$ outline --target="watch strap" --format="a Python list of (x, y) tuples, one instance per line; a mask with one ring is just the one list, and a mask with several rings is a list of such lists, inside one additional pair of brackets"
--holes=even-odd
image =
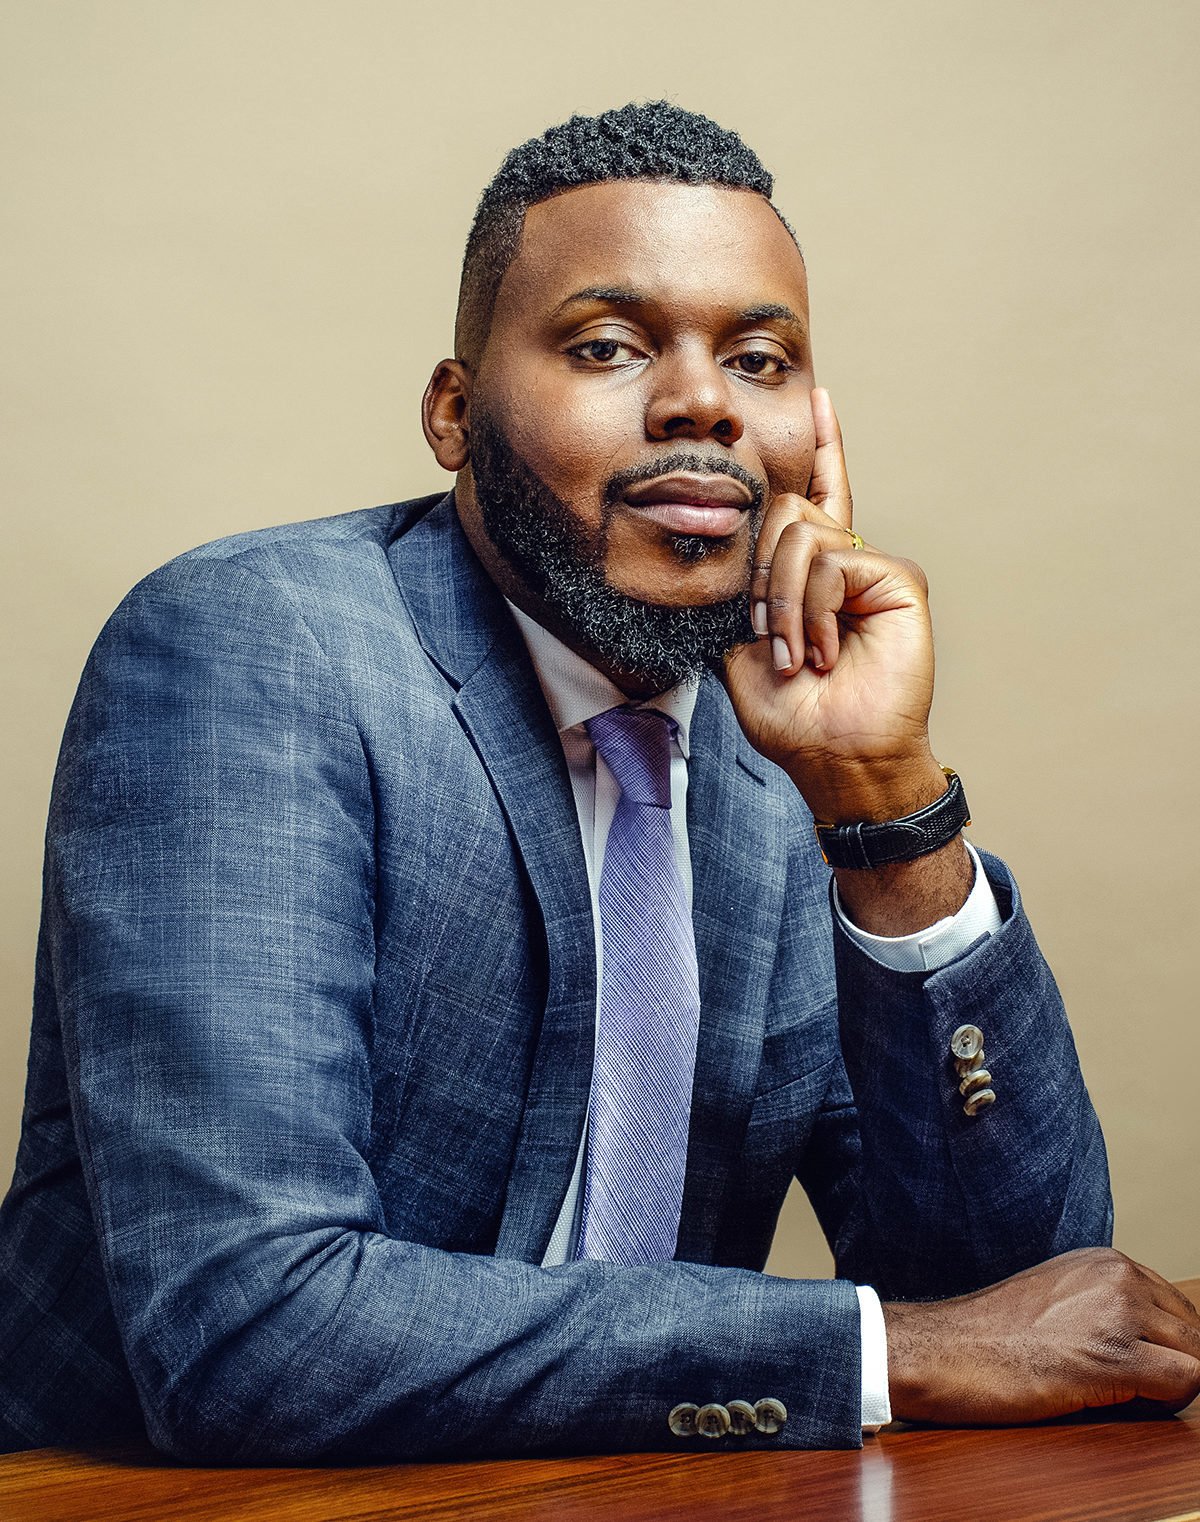
[(815, 823), (815, 834), (824, 859), (830, 867), (864, 870), (913, 860), (937, 850), (950, 842), (970, 821), (969, 811), (961, 781), (952, 768), (942, 767), (948, 781), (947, 790), (938, 798), (920, 810), (896, 820), (880, 822), (861, 822), (839, 825)]

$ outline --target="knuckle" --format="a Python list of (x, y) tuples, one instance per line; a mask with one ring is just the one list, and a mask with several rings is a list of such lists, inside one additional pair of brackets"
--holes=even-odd
[(840, 586), (843, 578), (843, 561), (840, 550), (832, 551), (821, 549), (814, 556), (811, 563), (809, 575), (810, 581), (814, 586), (824, 589)]
[(1089, 1350), (1090, 1360), (1094, 1366), (1110, 1375), (1128, 1374), (1135, 1371), (1139, 1360), (1136, 1340), (1111, 1332), (1094, 1340)]
[(1121, 1263), (1130, 1261), (1119, 1250), (1105, 1246), (1092, 1246), (1078, 1249), (1064, 1256), (1076, 1262), (1084, 1262), (1104, 1270)]
[(781, 492), (771, 498), (767, 511), (773, 516), (782, 516), (795, 513), (802, 509), (805, 499), (799, 493), (791, 492)]

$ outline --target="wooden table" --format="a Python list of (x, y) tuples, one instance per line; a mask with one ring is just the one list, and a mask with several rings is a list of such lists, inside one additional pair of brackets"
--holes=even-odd
[[(327, 1469), (192, 1469), (170, 1464), (147, 1448), (100, 1455), (48, 1449), (0, 1458), (0, 1519), (4, 1522), (324, 1522), (382, 1522), (386, 1519), (535, 1519), (539, 1522), (776, 1522), (1091, 1522), (1200, 1522), (1200, 1400), (1179, 1418), (1156, 1421), (1067, 1422), (1033, 1428), (989, 1430), (885, 1431), (858, 1452), (696, 1453)], [(1195, 1301), (1200, 1295), (1199, 1278), (1179, 1284)]]

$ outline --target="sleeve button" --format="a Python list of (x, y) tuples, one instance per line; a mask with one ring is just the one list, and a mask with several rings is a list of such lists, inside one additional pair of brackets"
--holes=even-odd
[(963, 1107), (966, 1114), (973, 1117), (986, 1107), (994, 1103), (996, 1099), (995, 1091), (989, 1087), (972, 1094), (967, 1100)]
[(668, 1420), (670, 1429), (673, 1434), (681, 1437), (694, 1436), (696, 1432), (696, 1419), (698, 1408), (695, 1403), (681, 1403), (670, 1411)]
[(981, 1053), (983, 1048), (983, 1039), (981, 1030), (973, 1025), (964, 1025), (956, 1029), (951, 1038), (950, 1046), (953, 1057), (960, 1061), (968, 1061)]
[(773, 1434), (782, 1429), (787, 1420), (787, 1410), (782, 1402), (774, 1398), (766, 1398), (757, 1401), (754, 1408), (755, 1416), (755, 1427), (760, 1433)]
[(756, 1429), (756, 1414), (754, 1406), (744, 1400), (736, 1399), (728, 1402), (727, 1409), (730, 1420), (730, 1432), (736, 1436), (742, 1436)]
[(731, 1424), (730, 1413), (723, 1404), (709, 1403), (700, 1408), (695, 1417), (696, 1430), (703, 1436), (710, 1439), (719, 1439), (729, 1432)]
[(973, 1094), (989, 1087), (992, 1080), (992, 1076), (988, 1069), (982, 1067), (967, 1075), (959, 1084), (959, 1092), (964, 1098), (968, 1098)]

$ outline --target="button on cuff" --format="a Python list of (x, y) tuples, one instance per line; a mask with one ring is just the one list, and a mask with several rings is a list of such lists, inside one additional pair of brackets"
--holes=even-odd
[(756, 1430), (756, 1415), (754, 1406), (744, 1400), (736, 1399), (728, 1402), (727, 1409), (730, 1420), (730, 1433), (735, 1436), (743, 1436)]
[(696, 1430), (700, 1435), (713, 1440), (722, 1438), (730, 1431), (731, 1423), (730, 1413), (724, 1405), (716, 1403), (709, 1403), (700, 1408), (695, 1417)]
[(756, 1431), (771, 1436), (781, 1430), (787, 1421), (788, 1413), (783, 1403), (776, 1398), (764, 1398), (754, 1404)]
[(671, 1432), (675, 1435), (681, 1437), (696, 1436), (696, 1419), (699, 1407), (694, 1403), (681, 1403), (673, 1408), (668, 1417), (668, 1422)]

